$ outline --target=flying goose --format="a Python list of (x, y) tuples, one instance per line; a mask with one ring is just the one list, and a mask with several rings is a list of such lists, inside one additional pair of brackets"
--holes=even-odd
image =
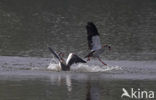
[(96, 27), (93, 22), (88, 22), (86, 27), (87, 31), (87, 35), (88, 45), (90, 52), (89, 54), (84, 57), (89, 59), (88, 60), (89, 62), (90, 58), (90, 57), (94, 57), (98, 58), (98, 59), (102, 64), (107, 65), (107, 64), (103, 62), (100, 58), (100, 53), (101, 55), (104, 51), (105, 46), (106, 47), (110, 50), (111, 50), (111, 47), (110, 46), (106, 44), (102, 46), (100, 40), (100, 36), (99, 38), (100, 35)]

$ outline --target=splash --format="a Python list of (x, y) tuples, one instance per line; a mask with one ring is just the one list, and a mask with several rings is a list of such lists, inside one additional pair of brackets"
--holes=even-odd
[(47, 68), (48, 70), (57, 71), (61, 71), (61, 67), (59, 65), (55, 63), (50, 63), (48, 67)]
[(121, 70), (121, 67), (117, 66), (113, 66), (107, 65), (108, 66), (95, 65), (81, 64), (76, 64), (76, 65), (71, 67), (71, 71), (82, 72), (105, 72), (115, 70)]
[[(94, 64), (75, 64), (71, 66), (71, 71), (74, 72), (105, 72), (115, 70), (122, 70), (122, 68), (118, 66), (113, 66), (109, 65), (105, 66), (101, 65), (103, 66), (95, 64)], [(56, 71), (61, 71), (61, 69), (59, 65), (54, 63), (50, 63), (47, 69), (49, 70)]]

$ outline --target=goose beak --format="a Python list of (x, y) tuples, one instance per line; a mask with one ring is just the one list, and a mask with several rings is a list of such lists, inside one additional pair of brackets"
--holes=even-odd
[(58, 52), (58, 54), (60, 57), (64, 57), (65, 54), (62, 52)]
[(106, 44), (101, 47), (103, 48), (108, 47), (109, 50), (111, 50), (111, 46), (110, 46)]
[(111, 46), (108, 47), (111, 52)]

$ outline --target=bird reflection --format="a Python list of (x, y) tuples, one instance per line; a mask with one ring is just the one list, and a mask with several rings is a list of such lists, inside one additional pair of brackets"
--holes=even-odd
[(100, 92), (98, 86), (97, 88), (97, 83), (95, 86), (90, 83), (90, 81), (87, 81), (87, 88), (86, 86), (87, 89), (86, 100), (100, 100)]
[(72, 83), (71, 76), (68, 74), (64, 74), (60, 75), (54, 75), (50, 77), (51, 81), (51, 83), (57, 83), (58, 87), (59, 86), (65, 85), (67, 87), (67, 91), (70, 92), (72, 91)]
[(68, 92), (71, 92), (72, 90), (72, 85), (71, 76), (70, 75), (66, 75), (66, 84)]

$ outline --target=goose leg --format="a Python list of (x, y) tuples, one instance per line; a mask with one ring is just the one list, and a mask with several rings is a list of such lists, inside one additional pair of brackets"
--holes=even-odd
[(88, 57), (87, 61), (90, 61), (90, 57)]
[(104, 65), (106, 66), (107, 64), (102, 61), (99, 57), (97, 57), (100, 62)]

